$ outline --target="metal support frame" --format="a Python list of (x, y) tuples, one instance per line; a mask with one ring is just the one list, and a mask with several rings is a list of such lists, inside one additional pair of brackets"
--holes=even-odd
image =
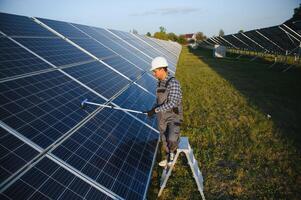
[(276, 58), (275, 56), (275, 60), (274, 63), (269, 66), (268, 68), (271, 68), (277, 64)]
[(290, 65), (285, 69), (281, 71), (283, 72), (286, 72), (287, 71), (295, 65), (292, 64)]
[(243, 56), (242, 54), (238, 56), (234, 59), (238, 59)]
[(216, 36), (218, 37), (214, 37), (216, 41), (217, 41), (221, 44), (219, 45), (226, 46), (224, 45), (223, 45), (223, 41), (218, 38), (221, 36)]
[(282, 26), (283, 26), (295, 34), (299, 37), (301, 38), (301, 35), (295, 31), (285, 24), (282, 24)]
[(158, 192), (158, 197), (161, 196), (162, 192), (166, 185), (169, 177), (170, 176), (173, 169), (178, 158), (180, 153), (182, 152), (186, 155), (188, 163), (193, 173), (193, 176), (196, 182), (197, 186), (202, 198), (202, 200), (205, 200), (205, 198), (203, 190), (204, 186), (203, 185), (203, 177), (201, 171), (199, 170), (198, 163), (193, 154), (193, 150), (192, 150), (188, 141), (188, 137), (181, 137), (180, 139), (180, 143), (176, 153), (175, 158), (171, 166), (164, 169), (162, 173), (159, 194)]
[(214, 44), (213, 44), (208, 41), (207, 42), (208, 38), (207, 40), (202, 41), (210, 45), (214, 46)]
[(271, 41), (273, 40), (269, 38), (262, 33), (261, 34), (260, 30), (258, 30), (254, 31), (264, 38), (277, 47), (283, 51), (285, 51), (285, 50), (273, 41)]
[(285, 33), (292, 42), (293, 44), (293, 40), (288, 36), (290, 36), (299, 42), (301, 41), (298, 39), (290, 33), (284, 29), (280, 26), (277, 27), (282, 30), (284, 33), (285, 31)]
[(219, 37), (229, 44), (236, 49), (238, 49), (238, 47), (237, 47), (230, 42), (224, 38), (220, 36)]
[(248, 47), (251, 48), (250, 46), (240, 39), (233, 34), (232, 35), (233, 37), (239, 41), (244, 44)]
[(214, 43), (213, 47), (215, 44), (219, 44), (218, 40), (217, 42), (212, 36), (212, 38), (208, 38), (208, 40), (210, 40)]
[(257, 45), (266, 51), (269, 51), (266, 49), (258, 43), (246, 35), (247, 34), (241, 33), (242, 35)]

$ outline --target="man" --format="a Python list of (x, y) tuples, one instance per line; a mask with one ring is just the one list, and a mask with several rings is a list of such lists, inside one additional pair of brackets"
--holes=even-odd
[(178, 147), (180, 136), (180, 126), (183, 119), (182, 98), (182, 94), (179, 82), (168, 72), (168, 65), (167, 60), (163, 57), (157, 57), (152, 60), (150, 72), (151, 70), (155, 78), (159, 79), (158, 80), (156, 93), (157, 97), (156, 103), (152, 109), (146, 112), (149, 118), (156, 114), (157, 114), (158, 123), (161, 139), (164, 148), (167, 154), (167, 159), (160, 162), (159, 165), (163, 167), (170, 166), (174, 159), (176, 151)]

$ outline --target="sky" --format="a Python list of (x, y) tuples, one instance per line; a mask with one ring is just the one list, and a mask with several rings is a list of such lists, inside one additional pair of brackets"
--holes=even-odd
[(278, 25), (292, 17), (294, 8), (298, 7), (301, 2), (301, 0), (200, 0), (153, 0), (149, 1), (137, 0), (0, 0), (0, 12), (22, 15), (33, 17), (39, 17), (82, 24), (125, 31), (137, 30), (139, 34), (153, 33), (159, 31), (159, 27), (162, 26), (169, 32), (173, 32), (178, 35), (179, 34), (202, 32), (207, 36), (217, 35), (221, 29), (227, 34), (237, 33), (240, 30), (248, 31), (249, 30)]

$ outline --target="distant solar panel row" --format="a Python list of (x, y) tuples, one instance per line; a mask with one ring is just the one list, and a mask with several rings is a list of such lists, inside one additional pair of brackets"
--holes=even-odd
[(44, 19), (0, 13), (0, 89), (1, 183), (1, 199), (145, 199), (159, 139), (156, 121), (140, 114), (133, 114), (113, 109), (91, 106), (81, 109), (80, 104), (86, 98), (93, 102), (109, 104), (137, 110), (148, 110), (155, 102), (155, 91), (156, 81), (149, 72), (149, 66), (152, 59), (157, 56), (164, 56), (169, 60), (171, 71), (175, 72), (177, 60), (181, 50), (180, 46), (170, 42), (157, 40), (124, 32)]
[(297, 53), (300, 45), (301, 39), (301, 30), (300, 21), (295, 21), (297, 22), (286, 23), (276, 26), (258, 29), (248, 31), (239, 33), (222, 36), (212, 37), (206, 40), (201, 44), (222, 45), (231, 48), (245, 50), (274, 53), (275, 54), (285, 54)]

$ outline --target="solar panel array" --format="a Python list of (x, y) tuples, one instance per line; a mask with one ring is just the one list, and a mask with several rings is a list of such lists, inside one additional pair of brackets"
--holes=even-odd
[(164, 41), (124, 32), (59, 21), (0, 13), (0, 102), (1, 168), (1, 199), (145, 199), (159, 140), (156, 118), (148, 119), (146, 115), (134, 114), (118, 110), (91, 106), (81, 109), (80, 104), (86, 98), (94, 102), (143, 111), (151, 108), (155, 100), (156, 81), (149, 71), (150, 61), (157, 56), (165, 56), (170, 64), (171, 73), (175, 72), (181, 46), (172, 42)]
[(280, 25), (276, 26), (258, 29), (248, 31), (239, 33), (222, 36), (217, 36), (209, 38), (202, 42), (201, 45), (222, 45), (231, 48), (242, 50), (248, 50), (252, 51), (269, 53), (285, 55), (296, 53), (296, 54), (300, 54), (299, 50), (301, 41), (301, 23), (300, 19), (295, 21), (288, 21)]

